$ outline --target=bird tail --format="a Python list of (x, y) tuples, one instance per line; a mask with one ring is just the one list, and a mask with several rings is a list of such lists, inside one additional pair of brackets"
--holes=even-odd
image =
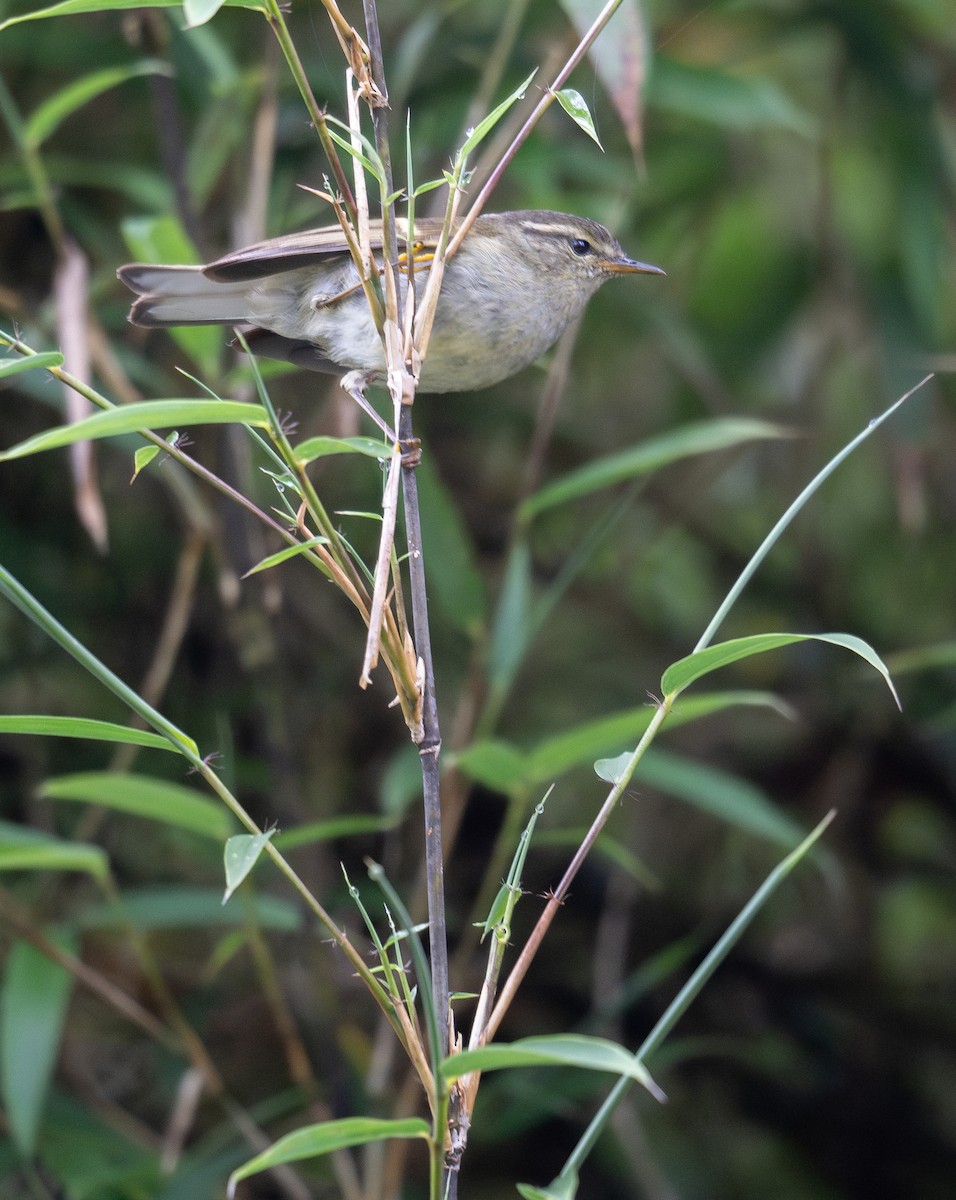
[(248, 283), (219, 283), (206, 278), (201, 267), (130, 264), (119, 269), (117, 277), (138, 296), (130, 310), (129, 319), (135, 325), (151, 327), (210, 324), (239, 324), (248, 320)]

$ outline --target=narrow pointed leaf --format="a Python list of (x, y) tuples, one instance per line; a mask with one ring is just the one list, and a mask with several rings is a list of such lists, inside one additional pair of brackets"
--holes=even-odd
[(109, 901), (96, 903), (78, 912), (70, 923), (80, 930), (122, 930), (128, 928), (130, 921), (139, 930), (168, 929), (229, 929), (243, 926), (250, 913), (261, 928), (284, 932), (293, 932), (302, 928), (302, 913), (293, 903), (279, 896), (258, 893), (248, 897), (248, 904), (223, 907), (221, 893), (218, 889), (171, 884), (123, 890), (120, 903)]
[(109, 876), (109, 864), (105, 852), (99, 847), (83, 843), (62, 841), (48, 834), (21, 825), (0, 821), (0, 872), (12, 870), (72, 870), (86, 873), (103, 883)]
[(31, 146), (37, 147), (51, 135), (63, 121), (93, 99), (105, 92), (131, 79), (148, 74), (171, 74), (170, 65), (159, 60), (144, 60), (129, 67), (114, 67), (95, 71), (72, 82), (50, 97), (39, 106), (25, 123), (25, 137)]
[(678, 693), (702, 676), (722, 667), (750, 656), (793, 644), (812, 640), (828, 643), (847, 649), (860, 656), (882, 675), (898, 707), (900, 702), (887, 668), (875, 651), (865, 641), (852, 635), (839, 633), (813, 634), (771, 633), (735, 639), (710, 646), (678, 661), (667, 668), (662, 677), (661, 688), (664, 695)]
[(527, 759), (519, 749), (501, 739), (490, 739), (474, 743), (455, 757), (456, 766), (475, 781), (505, 794), (513, 794), (516, 790), (523, 789), (531, 783)]
[(319, 545), (328, 544), (328, 539), (322, 536), (316, 536), (304, 542), (285, 547), (284, 549), (266, 557), (244, 574), (242, 578), (247, 578), (259, 572), (269, 569), (305, 552)]
[(563, 88), (556, 93), (559, 102), (564, 110), (575, 122), (603, 151), (603, 147), (597, 134), (589, 108), (583, 96), (576, 90), (572, 88)]
[(475, 564), (476, 551), (462, 516), (448, 488), (444, 485), (427, 457), (417, 469), (423, 543), (429, 549), (426, 558), (426, 572), (430, 594), (440, 606), (446, 618), (469, 636), (477, 636), (484, 626), (487, 605), (483, 579)]
[(165, 399), (125, 405), (96, 413), (80, 421), (43, 432), (0, 454), (0, 461), (14, 459), (83, 441), (134, 433), (139, 431), (192, 425), (238, 423), (268, 428), (268, 416), (263, 406), (243, 402), (187, 399)]
[[(0, 23), (0, 33), (8, 27), (27, 21), (106, 11), (124, 11), (130, 8), (129, 0), (64, 0), (60, 3), (14, 16)], [(180, 8), (182, 0), (137, 0), (136, 8)], [(265, 11), (265, 4), (260, 0), (224, 0), (224, 6), (244, 8), (252, 10)]]
[(268, 1149), (239, 1167), (229, 1178), (228, 1196), (234, 1196), (237, 1184), (247, 1177), (277, 1166), (319, 1156), (350, 1147), (396, 1138), (430, 1138), (429, 1124), (421, 1118), (393, 1120), (369, 1118), (345, 1118), (305, 1127), (283, 1137)]
[(61, 367), (64, 362), (63, 355), (57, 352), (45, 352), (27, 356), (11, 359), (0, 364), (0, 380), (2, 380), (27, 371), (52, 367)]
[(159, 447), (152, 444), (138, 447), (134, 454), (134, 471), (130, 483), (134, 482), (142, 471), (152, 462), (159, 453)]
[(0, 733), (41, 735), (106, 741), (171, 751), (175, 748), (167, 738), (157, 734), (109, 722), (83, 718), (41, 715), (0, 715)]
[(783, 428), (766, 422), (744, 418), (724, 418), (691, 424), (650, 439), (628, 449), (588, 464), (541, 489), (524, 502), (519, 511), (520, 520), (527, 521), (545, 510), (652, 472), (684, 458), (731, 447), (756, 439), (779, 438), (787, 435)]
[[(586, 722), (539, 743), (527, 753), (527, 768), (534, 782), (550, 780), (575, 766), (593, 762), (596, 757), (609, 752), (623, 745), (635, 744), (645, 731), (655, 712), (655, 705), (648, 704), (614, 713)], [(768, 693), (751, 690), (738, 690), (690, 697), (677, 703), (668, 719), (669, 728), (739, 705), (768, 708), (784, 715), (792, 715), (792, 711), (777, 698)]]
[(537, 71), (537, 67), (508, 97), (497, 106), (471, 130), (467, 134), (465, 142), (459, 154), (463, 158), (469, 155), (481, 142), (505, 114), (519, 99), (523, 98)]
[(8, 1125), (18, 1149), (27, 1159), (33, 1155), (42, 1112), (60, 1045), (72, 984), (71, 974), (25, 942), (16, 941), (6, 957), (0, 1000), (0, 1091)]
[(470, 1072), (530, 1066), (570, 1066), (622, 1075), (640, 1083), (658, 1099), (663, 1100), (663, 1095), (640, 1060), (618, 1044), (605, 1039), (580, 1035), (565, 1034), (550, 1036), (532, 1036), (509, 1043), (495, 1043), (448, 1057), (441, 1064), (440, 1073), (448, 1083)]
[(77, 639), (13, 576), (0, 563), (0, 592), (32, 622), (149, 725), (162, 734), (186, 757), (195, 762), (199, 759), (196, 743), (138, 695)]
[(144, 776), (106, 772), (89, 772), (47, 779), (41, 786), (38, 793), (45, 798), (94, 803), (122, 812), (182, 828), (205, 837), (221, 841), (234, 831), (233, 818), (223, 806), (183, 786)]
[(293, 449), (296, 461), (304, 466), (321, 457), (339, 454), (359, 454), (381, 460), (388, 459), (392, 453), (392, 447), (380, 439), (362, 436), (339, 438), (328, 436), (317, 436), (308, 439)]
[(677, 798), (729, 824), (780, 846), (789, 847), (805, 836), (805, 830), (776, 807), (766, 793), (752, 783), (705, 763), (697, 762), (654, 747), (646, 753), (638, 766), (635, 779)]
[[(642, 126), (643, 120), (642, 94), (644, 89), (649, 54), (646, 33), (639, 0), (621, 0), (620, 5), (599, 37), (589, 47), (588, 56), (621, 121), (634, 155), (640, 154), (643, 140)], [(559, 0), (581, 36), (589, 29), (604, 7), (604, 0)]]

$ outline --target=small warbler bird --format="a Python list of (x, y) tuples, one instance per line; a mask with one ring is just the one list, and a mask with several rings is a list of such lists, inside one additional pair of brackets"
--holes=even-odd
[[(630, 259), (605, 227), (588, 219), (547, 211), (519, 211), (479, 215), (457, 253), (447, 263), (418, 391), (436, 393), (470, 391), (488, 387), (519, 372), (551, 347), (602, 284), (615, 275), (637, 273), (664, 275), (660, 268)], [(209, 324), (251, 325), (246, 341), (255, 354), (285, 360), (303, 368), (334, 373), (357, 371), (369, 381), (385, 370), (383, 347), (339, 225), (278, 237), (231, 253), (205, 266), (124, 265), (117, 274), (138, 296), (128, 317), (133, 324), (152, 327)], [(421, 293), (441, 227), (440, 220), (417, 219), (414, 240), (416, 289)], [(381, 251), (381, 221), (372, 223), (373, 250)], [(399, 235), (404, 238), (408, 227), (399, 220)], [(404, 289), (408, 274), (399, 274)]]

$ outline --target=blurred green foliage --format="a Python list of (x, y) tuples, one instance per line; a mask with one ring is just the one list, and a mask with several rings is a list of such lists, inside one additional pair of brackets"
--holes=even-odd
[[(830, 455), (928, 370), (939, 374), (825, 485), (746, 591), (723, 633), (847, 630), (886, 655), (916, 651), (897, 678), (905, 714), (853, 656), (811, 643), (734, 667), (726, 685), (777, 692), (797, 715), (740, 706), (666, 733), (667, 752), (731, 777), (804, 829), (835, 805), (826, 870), (795, 875), (686, 1017), (652, 1069), (671, 1102), (633, 1098), (587, 1168), (581, 1194), (692, 1199), (950, 1197), (956, 1166), (956, 881), (956, 677), (951, 649), (956, 602), (956, 254), (956, 27), (949, 6), (920, 0), (646, 0), (647, 71), (642, 146), (635, 154), (591, 60), (571, 80), (590, 106), (605, 153), (554, 106), (498, 187), (494, 208), (560, 208), (610, 223), (630, 252), (667, 268), (667, 280), (616, 281), (588, 309), (544, 455), (534, 451), (544, 373), (536, 368), (488, 393), (419, 403), (434, 642), (446, 753), (482, 738), (523, 748), (642, 704), (666, 665), (687, 653), (748, 556), (791, 499)], [(402, 826), (309, 839), (289, 855), (332, 912), (353, 924), (338, 861), (356, 878), (371, 851), (407, 896), (415, 894), (419, 825), (405, 736), (383, 679), (367, 693), (355, 687), (364, 633), (340, 599), (295, 561), (241, 583), (241, 574), (276, 548), (233, 508), (156, 462), (131, 486), (133, 439), (97, 447), (97, 472), (109, 526), (109, 553), (97, 554), (75, 518), (69, 464), (62, 451), (0, 468), (1, 561), (127, 682), (143, 685), (177, 595), (187, 597), (186, 625), (158, 706), (209, 751), (257, 818), (287, 830), (330, 819), (407, 812)], [(322, 187), (320, 149), (259, 15), (232, 9), (189, 31), (178, 13), (138, 10), (15, 24), (0, 32), (0, 308), (36, 349), (59, 346), (51, 286), (56, 254), (38, 204), (37, 168), (63, 229), (88, 258), (96, 385), (115, 397), (123, 375), (148, 398), (198, 394), (179, 366), (235, 399), (254, 399), (248, 369), (205, 329), (178, 340), (129, 328), (115, 268), (140, 250), (153, 218), (175, 215), (199, 258), (327, 217), (299, 183)], [(688, 971), (775, 862), (777, 847), (673, 794), (663, 768), (619, 809), (608, 835), (626, 854), (598, 854), (578, 881), (503, 1033), (508, 1037), (577, 1028), (637, 1045)], [(106, 821), (40, 795), (42, 781), (118, 765), (99, 742), (1, 735), (2, 819), (105, 846), (120, 884), (170, 915), (149, 932), (168, 978), (237, 1096), (273, 1134), (303, 1119), (267, 1005), (236, 933), (175, 916), (222, 881), (218, 855), (184, 831), (113, 812)], [(246, 1153), (215, 1113), (202, 1110), (173, 1176), (162, 1177), (157, 1158), (183, 1064), (86, 993), (74, 988), (60, 1061), (28, 1170), (10, 1143), (0, 1146), (0, 1194), (99, 1199), (210, 1196)], [(396, 147), (410, 111), (416, 182), (438, 175), (463, 137), (513, 0), (390, 0), (380, 8)], [(604, 1093), (597, 1076), (498, 1074), (483, 1086), (461, 1187), (470, 1200), (506, 1194), (516, 1178), (547, 1182)], [(368, 1111), (373, 1013), (330, 950), (286, 917), (271, 941), (330, 1113)], [(515, 559), (516, 511), (531, 487), (694, 420), (740, 415), (782, 423), (798, 436), (722, 450), (542, 512)], [(535, 795), (506, 788), (508, 747), (497, 744), (498, 788), (453, 780), (462, 826), (447, 875), (458, 990), (481, 980), (468, 922), (500, 827), (520, 829)], [(119, 706), (6, 604), (0, 606), (0, 710), (125, 719)], [(119, 935), (96, 924), (99, 899), (86, 876), (3, 874), (0, 886), (20, 907), (83, 936), (84, 957), (134, 995), (143, 982)], [(542, 825), (556, 837), (532, 852), (515, 926), (520, 937), (566, 862), (560, 832), (585, 826), (604, 791), (577, 765), (561, 776)], [(357, 432), (357, 418), (331, 381), (274, 370), (269, 391), (304, 436)], [(370, 554), (377, 530), (351, 513), (378, 508), (381, 476), (369, 459), (321, 460), (314, 476), (350, 539)], [(530, 0), (486, 109), (539, 63), (559, 61), (574, 37), (560, 6)], [(342, 61), (319, 4), (294, 5), (291, 27), (318, 100), (342, 116)], [(4, 449), (59, 419), (62, 395), (40, 371), (5, 382), (0, 435)], [(208, 428), (191, 451), (269, 507), (272, 487), (244, 441)], [(488, 699), (488, 674), (535, 602), (546, 605), (505, 691)], [(178, 767), (147, 751), (136, 769), (181, 784)], [(110, 68), (117, 78), (79, 103), (81, 82)], [(289, 897), (263, 869), (259, 887)], [(7, 0), (0, 21), (32, 6)], [(278, 1195), (259, 1179), (245, 1195)]]

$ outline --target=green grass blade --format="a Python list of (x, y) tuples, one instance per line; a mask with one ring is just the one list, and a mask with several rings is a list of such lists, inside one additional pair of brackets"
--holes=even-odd
[(779, 846), (791, 846), (805, 835), (805, 830), (777, 808), (763, 791), (748, 781), (704, 763), (693, 761), (659, 749), (651, 749), (642, 759), (634, 776), (642, 783), (676, 797), (732, 826)]
[(267, 413), (260, 405), (231, 401), (180, 399), (162, 399), (121, 406), (97, 413), (72, 424), (57, 427), (34, 436), (0, 454), (0, 461), (6, 461), (84, 441), (116, 436), (160, 428), (178, 428), (185, 425), (238, 423), (268, 427)]
[(245, 1178), (271, 1168), (353, 1147), (396, 1138), (415, 1138), (430, 1139), (431, 1133), (428, 1123), (419, 1117), (393, 1120), (370, 1118), (346, 1118), (304, 1127), (280, 1139), (267, 1150), (248, 1161), (231, 1174), (228, 1184), (228, 1196), (233, 1198), (238, 1183)]
[(72, 975), (26, 942), (16, 941), (6, 956), (0, 1000), (0, 1086), (6, 1118), (16, 1146), (27, 1159), (33, 1156), (43, 1108), (59, 1049), (72, 987)]
[(813, 640), (836, 645), (856, 653), (880, 673), (899, 707), (900, 701), (886, 665), (867, 642), (852, 635), (840, 633), (813, 634), (769, 633), (734, 639), (698, 650), (668, 667), (662, 676), (661, 685), (663, 695), (675, 695), (704, 675), (736, 661), (788, 645)]
[(82, 843), (62, 841), (48, 834), (21, 825), (0, 821), (0, 872), (10, 870), (66, 870), (86, 873), (104, 884), (109, 878), (109, 859), (100, 847)]
[(26, 371), (54, 367), (62, 367), (64, 362), (64, 356), (57, 352), (44, 352), (28, 357), (13, 359), (0, 364), (0, 381)]
[(67, 737), (89, 740), (100, 740), (123, 744), (135, 745), (169, 751), (174, 749), (168, 738), (158, 734), (136, 729), (110, 722), (84, 718), (41, 715), (0, 715), (0, 733)]
[(754, 439), (783, 437), (787, 433), (782, 427), (761, 421), (743, 418), (725, 418), (691, 424), (647, 440), (625, 450), (590, 463), (544, 487), (526, 500), (519, 509), (519, 521), (526, 522), (547, 509), (585, 496), (652, 472), (685, 458), (732, 447)]
[(700, 650), (709, 644), (731, 608), (770, 550), (797, 514), (821, 485), (851, 453), (919, 389), (931, 379), (933, 375), (927, 375), (879, 416), (875, 418), (833, 458), (824, 467), (801, 492), (784, 513), (758, 548), (727, 595), (702, 635), (694, 650)]
[(90, 803), (183, 829), (220, 842), (234, 831), (233, 818), (223, 806), (180, 785), (144, 776), (109, 772), (88, 772), (46, 779), (39, 788), (39, 795), (45, 798)]
[(143, 75), (172, 73), (169, 64), (158, 60), (148, 59), (127, 67), (115, 67), (94, 71), (72, 82), (45, 100), (24, 123), (25, 136), (32, 146), (38, 147), (70, 116), (94, 98), (129, 80)]
[(172, 884), (125, 889), (116, 900), (95, 903), (72, 914), (70, 926), (79, 930), (127, 930), (130, 924), (140, 931), (179, 929), (212, 930), (242, 928), (251, 914), (258, 926), (278, 932), (294, 932), (303, 928), (303, 913), (294, 903), (279, 896), (259, 893), (248, 897), (248, 906), (223, 906), (219, 889)]
[(304, 466), (319, 458), (339, 454), (358, 454), (380, 460), (387, 460), (392, 455), (392, 448), (380, 439), (364, 436), (341, 438), (329, 436), (316, 436), (310, 438), (293, 448), (296, 462)]
[(196, 743), (145, 701), (74, 637), (0, 564), (0, 595), (3, 595), (59, 645), (70, 654), (89, 672), (154, 729), (169, 740), (175, 748), (192, 762), (199, 762), (199, 753)]
[(509, 1043), (495, 1043), (452, 1055), (443, 1061), (440, 1068), (441, 1076), (449, 1083), (471, 1072), (531, 1066), (571, 1066), (589, 1070), (611, 1072), (640, 1083), (659, 1100), (664, 1100), (663, 1095), (638, 1057), (616, 1043), (606, 1039), (574, 1034), (528, 1036)]
[[(835, 814), (832, 810), (797, 847), (774, 868), (692, 975), (638, 1049), (636, 1056), (639, 1060), (647, 1060), (660, 1045), (773, 893), (807, 854), (834, 818)], [(617, 1105), (633, 1081), (623, 1076), (614, 1087), (582, 1136), (551, 1188), (540, 1192), (543, 1197), (574, 1197), (576, 1184), (568, 1190), (568, 1181), (575, 1181), (578, 1170), (608, 1124)]]
[[(129, 0), (63, 0), (59, 3), (11, 17), (0, 23), (0, 32), (11, 26), (28, 21), (107, 11), (125, 11), (130, 9)], [(181, 8), (181, 0), (137, 0), (136, 7), (145, 9)], [(224, 0), (224, 6), (243, 8), (265, 12), (265, 5), (258, 0)]]

